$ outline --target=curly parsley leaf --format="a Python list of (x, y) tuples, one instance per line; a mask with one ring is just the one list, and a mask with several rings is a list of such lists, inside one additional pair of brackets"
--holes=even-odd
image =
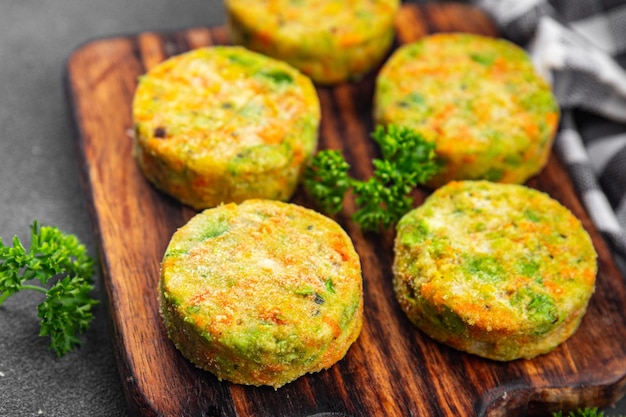
[(305, 187), (323, 210), (331, 214), (335, 214), (341, 210), (345, 193), (352, 185), (352, 180), (348, 175), (348, 171), (351, 167), (344, 159), (340, 152), (336, 150), (322, 150), (316, 154), (311, 163), (305, 170), (304, 181)]
[(389, 124), (387, 127), (377, 126), (371, 136), (379, 146), (382, 159), (373, 159), (372, 164), (374, 169), (373, 176), (364, 181), (351, 178), (348, 173), (350, 167), (338, 150), (323, 150), (317, 153), (305, 171), (304, 178), (304, 186), (320, 208), (327, 213), (334, 214), (341, 210), (346, 193), (349, 189), (353, 190), (357, 207), (352, 219), (365, 230), (377, 230), (381, 227), (390, 228), (413, 206), (413, 199), (410, 195), (413, 189), (433, 176), (440, 169), (435, 159), (434, 144), (425, 140), (423, 136), (408, 128)]
[(94, 261), (87, 253), (85, 246), (73, 235), (64, 233), (57, 228), (48, 226), (39, 227), (36, 221), (31, 225), (31, 246), (27, 250), (17, 237), (13, 238), (12, 246), (5, 246), (0, 238), (0, 305), (10, 296), (22, 290), (33, 290), (45, 293), (45, 299), (38, 307), (38, 315), (41, 320), (40, 336), (50, 336), (51, 341), (50, 347), (61, 357), (82, 343), (77, 336), (87, 330), (94, 317), (91, 307), (99, 302), (88, 295), (93, 289), (93, 273)]
[[(560, 411), (552, 414), (553, 417), (603, 417), (605, 416), (603, 412), (599, 411), (597, 407), (591, 408), (587, 407), (583, 409), (579, 409), (576, 411), (570, 411), (566, 416)], [(621, 415), (616, 417), (622, 417)]]

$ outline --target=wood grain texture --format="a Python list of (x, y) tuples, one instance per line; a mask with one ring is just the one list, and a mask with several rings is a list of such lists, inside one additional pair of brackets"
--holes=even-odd
[[(229, 42), (224, 27), (212, 28), (193, 28), (170, 33), (147, 33), (92, 41), (77, 49), (68, 59), (66, 76), (67, 94), (73, 109), (82, 164), (83, 181), (97, 236), (109, 310), (112, 317), (119, 370), (131, 412), (138, 416), (217, 416), (266, 417), (343, 416), (509, 416), (548, 415), (553, 411), (587, 405), (605, 406), (626, 394), (626, 284), (613, 263), (610, 252), (578, 200), (569, 177), (558, 159), (553, 156), (545, 170), (527, 184), (550, 193), (574, 212), (590, 232), (599, 254), (599, 271), (596, 292), (578, 332), (553, 352), (533, 360), (499, 363), (462, 353), (428, 339), (409, 323), (394, 299), (391, 281), (393, 231), (378, 235), (361, 232), (350, 219), (355, 207), (349, 198), (345, 210), (334, 217), (350, 234), (361, 257), (364, 274), (365, 322), (362, 333), (343, 360), (328, 370), (303, 377), (279, 390), (236, 385), (220, 381), (186, 361), (168, 340), (160, 319), (156, 297), (159, 263), (172, 233), (192, 216), (195, 212), (153, 189), (143, 177), (131, 156), (131, 103), (138, 76), (167, 57), (200, 46)], [(372, 172), (369, 161), (378, 154), (368, 134), (372, 130), (371, 105), (374, 72), (359, 82), (317, 89), (323, 107), (319, 148), (342, 149), (356, 176), (365, 177)], [(399, 44), (439, 31), (461, 31), (497, 35), (493, 25), (483, 14), (467, 5), (439, 3), (425, 6), (404, 5), (397, 21)], [(315, 208), (301, 189), (292, 202)], [(426, 191), (416, 191), (417, 204), (426, 196)]]

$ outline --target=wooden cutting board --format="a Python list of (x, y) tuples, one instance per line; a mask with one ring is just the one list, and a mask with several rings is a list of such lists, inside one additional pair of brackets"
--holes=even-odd
[[(168, 33), (147, 33), (92, 41), (77, 49), (67, 61), (67, 92), (74, 113), (84, 184), (98, 240), (109, 311), (112, 317), (119, 370), (131, 413), (141, 416), (216, 416), (267, 417), (342, 416), (364, 417), (379, 416), (504, 416), (549, 415), (552, 411), (590, 405), (603, 407), (626, 394), (626, 286), (602, 237), (597, 233), (577, 198), (568, 174), (554, 155), (543, 172), (528, 184), (545, 191), (571, 209), (590, 232), (600, 257), (597, 290), (577, 334), (553, 352), (533, 360), (498, 363), (450, 349), (427, 338), (409, 323), (395, 301), (391, 284), (392, 232), (381, 235), (362, 233), (350, 220), (353, 204), (334, 218), (348, 230), (362, 259), (364, 275), (365, 321), (362, 333), (343, 360), (328, 370), (304, 377), (279, 389), (250, 387), (221, 382), (208, 373), (197, 369), (181, 356), (167, 338), (158, 312), (156, 287), (161, 256), (173, 232), (195, 213), (157, 191), (144, 180), (131, 156), (131, 103), (138, 76), (167, 57), (199, 46), (229, 43), (225, 29), (200, 27)], [(370, 160), (378, 153), (368, 134), (372, 130), (371, 103), (375, 73), (356, 83), (318, 89), (323, 111), (319, 148), (342, 148), (357, 177), (371, 174)], [(398, 43), (405, 43), (436, 31), (460, 31), (497, 35), (493, 23), (477, 10), (464, 5), (439, 3), (421, 6), (404, 5), (397, 19)], [(301, 190), (292, 202), (315, 208)], [(418, 192), (418, 203), (424, 198), (426, 192)]]

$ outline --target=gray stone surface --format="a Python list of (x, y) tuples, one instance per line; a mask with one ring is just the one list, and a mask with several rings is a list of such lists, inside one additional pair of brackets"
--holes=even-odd
[[(88, 247), (92, 254), (97, 254), (91, 221), (80, 185), (75, 139), (63, 85), (65, 60), (76, 47), (92, 39), (152, 30), (167, 30), (223, 23), (223, 8), (220, 0), (65, 0), (47, 1), (25, 0), (3, 0), (0, 4), (0, 235), (6, 243), (15, 235), (28, 242), (30, 224), (34, 219), (77, 235)], [(127, 417), (126, 405), (113, 356), (111, 324), (105, 307), (102, 303), (95, 309), (96, 321), (84, 336), (81, 348), (59, 359), (48, 349), (48, 340), (38, 336), (39, 327), (36, 307), (42, 298), (40, 293), (24, 292), (6, 301), (0, 309), (0, 417), (46, 416), (63, 417)], [(610, 413), (626, 413), (626, 400)], [(96, 297), (102, 300), (103, 291), (97, 276)]]

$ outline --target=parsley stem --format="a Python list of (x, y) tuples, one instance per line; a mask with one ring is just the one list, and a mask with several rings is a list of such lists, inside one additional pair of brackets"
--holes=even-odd
[[(24, 289), (35, 290), (43, 293), (47, 293), (47, 289), (40, 286), (25, 284), (27, 285), (22, 285), (21, 284), (20, 289)], [(11, 294), (11, 293), (7, 291), (6, 291), (1, 294), (0, 295), (0, 305), (1, 307), (3, 303)]]
[(39, 291), (45, 293), (47, 293), (47, 289), (43, 287), (34, 285), (30, 285), (26, 284), (21, 286), (22, 289), (27, 289)]

